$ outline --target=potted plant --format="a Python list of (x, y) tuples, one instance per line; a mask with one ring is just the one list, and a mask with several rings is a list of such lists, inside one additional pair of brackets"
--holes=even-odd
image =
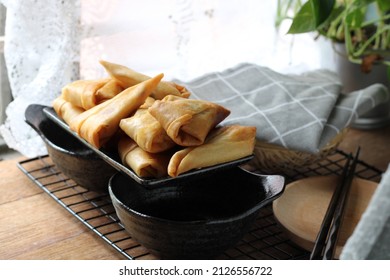
[[(278, 5), (276, 21), (278, 27), (284, 19), (290, 18), (292, 22), (287, 34), (296, 34), (313, 32), (330, 40), (335, 51), (336, 68), (339, 73), (345, 93), (356, 90), (377, 82), (390, 86), (390, 0), (309, 0), (305, 1), (297, 0), (278, 0)], [(386, 125), (390, 122), (390, 109), (388, 103), (365, 116), (361, 120), (357, 120), (356, 127), (371, 128)]]

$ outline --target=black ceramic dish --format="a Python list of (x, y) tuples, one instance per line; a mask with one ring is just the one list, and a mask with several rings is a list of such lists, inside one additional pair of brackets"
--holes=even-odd
[(94, 152), (109, 164), (119, 171), (128, 176), (134, 180), (138, 183), (143, 185), (146, 187), (152, 187), (164, 185), (169, 184), (174, 184), (180, 181), (186, 181), (205, 176), (209, 176), (215, 172), (223, 171), (237, 166), (247, 162), (253, 158), (253, 155), (229, 162), (209, 167), (189, 171), (174, 178), (169, 176), (164, 178), (144, 178), (140, 177), (130, 169), (123, 165), (120, 160), (118, 154), (106, 151), (102, 149), (97, 149), (82, 138), (78, 134), (71, 130), (67, 124), (57, 115), (53, 108), (45, 108), (44, 113), (54, 122), (61, 127), (68, 133), (72, 135), (87, 147)]
[(160, 188), (149, 190), (122, 174), (118, 173), (111, 178), (109, 184), (109, 193), (119, 219), (131, 236), (154, 254), (164, 259), (213, 259), (236, 244), (247, 233), (257, 216), (260, 209), (281, 195), (284, 190), (285, 184), (284, 177), (277, 175), (259, 175), (244, 170), (237, 166), (227, 172), (220, 172), (210, 177), (191, 180), (188, 184), (174, 184)]
[(43, 112), (45, 106), (33, 104), (28, 106), (25, 112), (25, 121), (38, 133), (45, 143), (48, 153), (54, 163), (61, 172), (81, 186), (92, 191), (108, 193), (108, 182), (111, 176), (118, 172), (78, 140), (73, 137), (46, 116)]

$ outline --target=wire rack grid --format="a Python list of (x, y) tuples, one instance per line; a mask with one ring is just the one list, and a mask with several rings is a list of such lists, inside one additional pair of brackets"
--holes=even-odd
[[(125, 257), (132, 260), (145, 259), (158, 259), (132, 238), (123, 227), (117, 215), (108, 195), (89, 191), (78, 185), (59, 171), (47, 155), (18, 162), (19, 169), (39, 187), (81, 222)], [(310, 253), (299, 247), (289, 240), (274, 218), (271, 204), (261, 210), (252, 228), (235, 247), (224, 252), (218, 259), (269, 259), (273, 260), (278, 259), (286, 260), (293, 259), (308, 259)], [(322, 175), (340, 174), (348, 154), (338, 150), (336, 153), (313, 165), (300, 169), (295, 169), (284, 175), (288, 183), (295, 180), (311, 176)], [(366, 179), (379, 182), (383, 172), (369, 165), (362, 161), (358, 161), (356, 176)]]

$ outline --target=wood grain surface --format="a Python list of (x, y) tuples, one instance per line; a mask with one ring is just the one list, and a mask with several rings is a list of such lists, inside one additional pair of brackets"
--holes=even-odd
[[(102, 240), (39, 188), (17, 168), (17, 163), (25, 158), (19, 157), (13, 159), (0, 161), (0, 259), (71, 259), (75, 260), (86, 259), (109, 259), (113, 260), (124, 259), (122, 255)], [(368, 131), (350, 130), (340, 146), (342, 150), (349, 152), (355, 152), (357, 145), (362, 147), (360, 159), (382, 170), (386, 170), (390, 160), (390, 127)]]
[[(335, 188), (339, 183), (341, 179), (337, 176), (314, 176), (295, 181), (287, 185), (284, 194), (279, 198), (273, 202), (273, 211), (276, 219), (285, 229), (289, 238), (302, 247), (310, 251), (313, 247), (327, 209)], [(377, 187), (378, 183), (354, 177), (345, 210), (343, 223), (341, 225), (336, 251), (336, 259), (338, 257), (347, 240), (352, 234), (362, 215), (366, 209)]]
[(82, 259), (124, 259), (124, 257), (98, 237), (39, 188), (17, 168), (17, 163), (25, 158), (17, 158), (0, 162), (0, 234), (0, 259), (71, 259), (75, 260)]

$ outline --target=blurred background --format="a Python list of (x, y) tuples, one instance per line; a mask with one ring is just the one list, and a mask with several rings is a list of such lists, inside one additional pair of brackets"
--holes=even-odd
[[(106, 75), (98, 62), (101, 59), (125, 65), (141, 73), (152, 75), (163, 72), (167, 80), (175, 78), (186, 81), (210, 72), (223, 70), (242, 62), (249, 62), (268, 67), (283, 73), (296, 73), (319, 68), (332, 68), (329, 44), (321, 39), (315, 39), (313, 34), (286, 35), (290, 22), (286, 20), (276, 29), (275, 24), (277, 17), (277, 0), (233, 0), (229, 1), (215, 0), (168, 0), (164, 1), (146, 0), (142, 1), (130, 0), (98, 0), (59, 1), (37, 0), (13, 1), (1, 0), (0, 14), (1, 52), (0, 133), (10, 148), (18, 150), (29, 143), (18, 139), (31, 139), (36, 136), (27, 129), (19, 129), (25, 125), (21, 113), (27, 105), (32, 102), (49, 105), (54, 96), (59, 95), (62, 86), (74, 79), (90, 79), (99, 78)], [(2, 140), (2, 148), (7, 148)]]
[(209, 72), (222, 70), (242, 62), (251, 62), (272, 68), (279, 71), (300, 71), (320, 67), (320, 53), (313, 35), (306, 34), (297, 36), (286, 35), (287, 27), (292, 23), (285, 20), (278, 30), (275, 26), (276, 18), (277, 1), (273, 0), (258, 1), (254, 0), (237, 1), (205, 0), (196, 1), (186, 0), (155, 1), (151, 0), (141, 1), (101, 1), (98, 8), (95, 1), (82, 0), (81, 19), (87, 35), (81, 40), (80, 65), (81, 75), (86, 78), (95, 77), (103, 74), (97, 62), (98, 58), (119, 62), (151, 75), (161, 71), (170, 77), (187, 80)]

